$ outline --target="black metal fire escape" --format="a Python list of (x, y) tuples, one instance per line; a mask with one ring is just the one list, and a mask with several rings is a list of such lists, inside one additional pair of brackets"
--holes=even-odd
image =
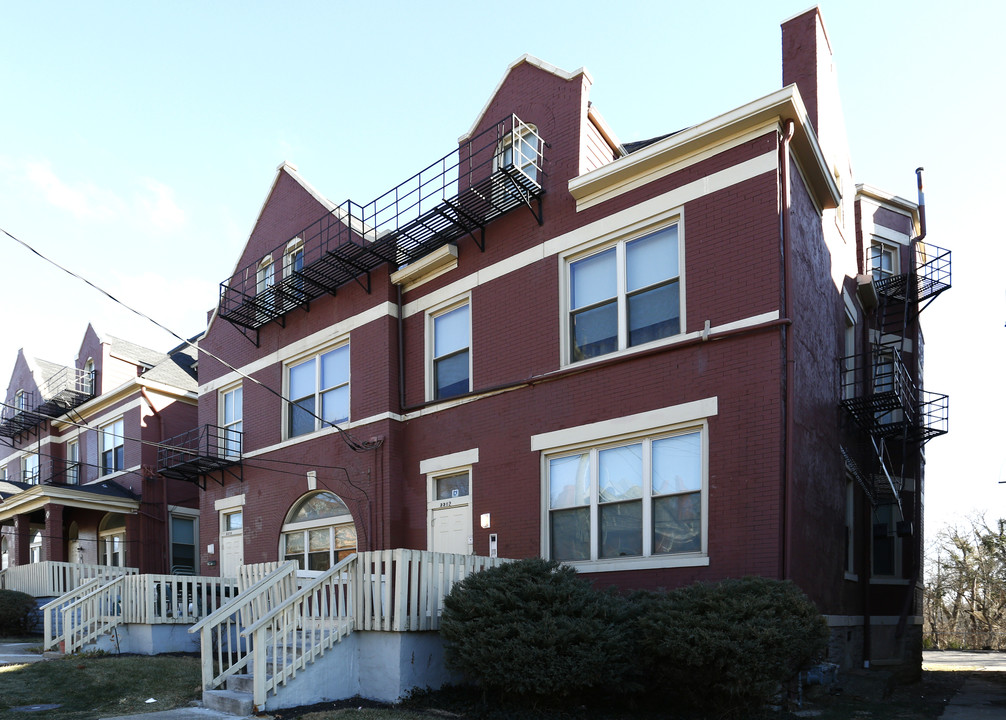
[(241, 463), (242, 459), (243, 433), (237, 430), (210, 425), (204, 425), (163, 441), (158, 448), (157, 472), (164, 477), (194, 483), (205, 491), (207, 478), (219, 473), (215, 479), (223, 486), (223, 473), (227, 473), (239, 480), (243, 480)]
[(921, 380), (919, 314), (938, 296), (951, 287), (950, 252), (925, 242), (925, 220), (920, 175), (919, 180), (922, 233), (910, 242), (910, 262), (906, 272), (873, 279), (878, 304), (869, 318), (869, 341), (861, 353), (840, 360), (842, 377), (842, 406), (866, 438), (862, 448), (842, 447), (848, 471), (860, 484), (874, 506), (894, 502), (900, 509), (908, 467), (918, 461), (921, 447), (931, 439), (948, 432), (948, 396), (924, 390)]
[[(458, 148), (366, 206), (346, 201), (273, 250), (265, 266), (259, 258), (240, 269), (220, 286), (218, 316), (234, 325), (257, 345), (259, 329), (272, 321), (283, 324), (285, 314), (296, 308), (309, 308), (310, 302), (355, 281), (370, 293), (370, 272), (385, 264), (400, 268), (463, 236), (470, 236), (483, 251), (487, 223), (521, 206), (529, 208), (541, 225), (541, 196), (543, 192), (543, 153), (546, 145), (534, 129), (512, 114), (482, 133), (460, 144)], [(297, 247), (299, 257), (290, 255), (290, 247)]]
[(0, 413), (0, 437), (5, 438), (12, 443), (31, 433), (51, 419), (58, 418), (94, 397), (94, 373), (70, 367), (64, 367), (49, 376), (36, 393), (26, 391), (19, 394), (14, 406), (4, 405)]

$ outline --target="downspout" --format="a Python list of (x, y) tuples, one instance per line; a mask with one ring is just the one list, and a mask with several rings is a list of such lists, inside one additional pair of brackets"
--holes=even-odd
[[(168, 512), (167, 483), (166, 478), (161, 477), (160, 480), (162, 495), (162, 515), (161, 520), (163, 524), (164, 543), (161, 555), (162, 569), (170, 572), (170, 565), (167, 554), (171, 547), (170, 528), (170, 524), (168, 520)], [(140, 390), (141, 395), (149, 406), (152, 413), (157, 420), (159, 428), (158, 435), (159, 441), (164, 441), (164, 424), (163, 417), (156, 408), (145, 387), (141, 385)]]
[(398, 344), (398, 369), (399, 411), (404, 412), (406, 406), (404, 360), (404, 329), (402, 289), (400, 283), (397, 287), (397, 322)]
[[(792, 533), (793, 438), (794, 434), (793, 407), (793, 345), (790, 325), (783, 325), (781, 329), (784, 349), (783, 381), (784, 385), (783, 470), (781, 576), (783, 580), (792, 578), (792, 554), (790, 548)], [(791, 241), (790, 210), (790, 179), (789, 146), (795, 131), (795, 125), (793, 119), (786, 119), (783, 124), (779, 149), (781, 209), (781, 240), (783, 259), (783, 293), (784, 315), (787, 319), (793, 320)]]

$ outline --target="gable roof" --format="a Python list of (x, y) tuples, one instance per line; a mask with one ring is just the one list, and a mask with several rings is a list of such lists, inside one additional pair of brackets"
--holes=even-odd
[(119, 359), (150, 367), (154, 366), (168, 358), (166, 354), (113, 336), (107, 336), (103, 340), (109, 344), (110, 353)]
[(593, 78), (587, 69), (581, 66), (578, 70), (570, 73), (526, 53), (509, 64), (502, 77), (498, 82), (467, 132), (457, 139), (459, 143), (466, 141), (473, 135), (484, 118), (492, 101), (499, 92), (511, 72), (520, 65), (526, 63), (568, 81), (582, 75), (586, 77), (589, 83), (593, 84)]

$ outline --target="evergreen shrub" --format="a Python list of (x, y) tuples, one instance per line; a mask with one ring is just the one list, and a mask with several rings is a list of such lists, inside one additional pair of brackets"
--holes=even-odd
[(829, 635), (826, 623), (815, 606), (793, 582), (753, 577), (725, 580), (714, 584), (698, 583), (664, 593), (641, 593), (633, 596), (635, 636), (640, 658), (645, 658), (647, 695), (652, 699), (673, 703), (676, 709), (724, 715), (753, 710), (772, 700), (781, 685), (824, 652)]
[(488, 693), (538, 704), (560, 704), (575, 697), (578, 703), (595, 693), (625, 690), (632, 665), (631, 636), (626, 631), (625, 600), (613, 594), (596, 591), (570, 567), (555, 562), (534, 558), (516, 561), (470, 575), (455, 586), (445, 600), (441, 626), (447, 664)]
[(29, 633), (33, 628), (37, 608), (35, 599), (30, 595), (18, 591), (3, 589), (0, 593), (0, 636), (17, 636)]

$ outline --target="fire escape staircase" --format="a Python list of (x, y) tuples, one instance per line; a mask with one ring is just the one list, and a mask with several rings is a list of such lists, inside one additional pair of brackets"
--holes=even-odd
[(863, 448), (841, 448), (847, 469), (857, 480), (873, 504), (896, 503), (900, 506), (904, 483), (906, 462), (913, 450), (919, 448), (931, 439), (948, 432), (948, 396), (924, 390), (916, 381), (917, 349), (910, 346), (909, 329), (914, 327), (920, 313), (940, 294), (950, 288), (950, 252), (922, 242), (913, 242), (914, 262), (910, 272), (875, 280), (878, 302), (871, 329), (871, 342), (863, 353), (841, 359), (842, 405), (848, 415), (863, 432), (866, 439)]
[(49, 377), (41, 386), (38, 393), (24, 392), (18, 396), (18, 402), (13, 406), (4, 405), (0, 411), (0, 438), (5, 438), (12, 444), (23, 436), (37, 430), (37, 428), (52, 419), (57, 418), (78, 407), (94, 397), (94, 373), (70, 367), (63, 367)]
[[(463, 236), (471, 236), (484, 251), (486, 224), (522, 206), (531, 210), (538, 222), (542, 224), (543, 154), (546, 144), (532, 127), (513, 114), (482, 133), (460, 144), (458, 148), (367, 205), (346, 201), (273, 250), (270, 257), (284, 259), (264, 274), (259, 260), (247, 264), (220, 285), (218, 316), (236, 327), (257, 346), (259, 329), (272, 321), (283, 324), (285, 314), (297, 308), (309, 309), (310, 302), (354, 281), (370, 293), (370, 273), (385, 264), (400, 268)], [(302, 255), (295, 257), (288, 252), (290, 247), (302, 247)]]
[(222, 477), (225, 472), (240, 480), (244, 480), (241, 469), (243, 433), (232, 429), (206, 424), (166, 440), (158, 448), (157, 472), (164, 477), (193, 483), (206, 490), (206, 477), (213, 477), (217, 472), (217, 483), (224, 485)]

